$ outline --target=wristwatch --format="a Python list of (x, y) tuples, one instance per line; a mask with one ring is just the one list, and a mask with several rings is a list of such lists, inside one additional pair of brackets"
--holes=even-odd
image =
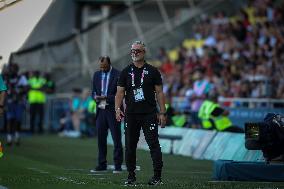
[(116, 108), (115, 111), (118, 112), (116, 111), (120, 110), (120, 108)]

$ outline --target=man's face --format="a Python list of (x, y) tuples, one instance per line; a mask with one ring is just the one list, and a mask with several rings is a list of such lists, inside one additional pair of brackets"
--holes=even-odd
[(144, 60), (145, 50), (143, 46), (138, 44), (133, 44), (131, 48), (131, 54), (132, 60), (136, 62), (136, 61), (140, 61)]
[(102, 61), (100, 61), (100, 70), (104, 72), (108, 72), (110, 68), (110, 66), (107, 60), (105, 59)]

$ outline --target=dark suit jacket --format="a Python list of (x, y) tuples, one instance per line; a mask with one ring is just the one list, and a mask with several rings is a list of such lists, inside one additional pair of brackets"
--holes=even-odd
[[(117, 84), (120, 73), (118, 70), (112, 67), (112, 69), (110, 75), (106, 101), (109, 105), (106, 106), (106, 110), (107, 109), (115, 111), (115, 97), (117, 89)], [(100, 71), (98, 71), (94, 73), (93, 80), (93, 85), (92, 96), (94, 99), (94, 95), (101, 96), (101, 82), (102, 72)], [(100, 110), (97, 105), (97, 112), (98, 114)]]

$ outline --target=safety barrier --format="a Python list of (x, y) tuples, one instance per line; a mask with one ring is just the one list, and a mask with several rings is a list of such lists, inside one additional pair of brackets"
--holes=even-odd
[[(178, 136), (182, 136), (182, 139), (174, 142), (173, 145), (173, 153), (179, 155), (187, 156), (191, 157), (195, 159), (216, 160), (221, 159), (227, 160), (244, 161), (260, 161), (262, 158), (262, 152), (257, 150), (250, 151), (245, 148), (245, 141), (244, 134), (224, 132), (220, 132), (204, 130), (183, 128), (168, 127), (163, 129), (159, 129), (159, 134), (166, 135)], [(171, 141), (164, 139), (160, 139), (160, 144), (162, 152), (166, 154), (170, 154), (171, 150)], [(138, 144), (138, 149), (149, 150), (148, 146), (146, 142), (142, 130)], [(108, 137), (108, 144), (113, 145), (111, 134)], [(122, 125), (122, 133), (124, 134), (123, 123)], [(123, 137), (123, 143), (124, 145), (124, 135)]]
[[(58, 130), (59, 126), (59, 121), (63, 114), (69, 111), (70, 111), (69, 105), (72, 95), (68, 93), (66, 94), (60, 94), (47, 96), (47, 102), (45, 103), (44, 120), (44, 130), (49, 131), (54, 131)], [(24, 131), (29, 130), (30, 124), (29, 105), (30, 104), (26, 103), (24, 111), (22, 115), (22, 121), (21, 130)], [(3, 116), (0, 116), (0, 131), (5, 130)]]
[[(284, 114), (284, 100), (280, 99), (272, 99), (264, 98), (260, 99), (256, 98), (221, 98), (218, 102), (230, 112), (229, 117), (234, 125), (243, 128), (246, 122), (255, 122), (262, 121), (267, 113), (275, 113)], [(189, 100), (185, 97), (172, 97), (172, 107), (178, 112), (190, 114), (191, 113)]]

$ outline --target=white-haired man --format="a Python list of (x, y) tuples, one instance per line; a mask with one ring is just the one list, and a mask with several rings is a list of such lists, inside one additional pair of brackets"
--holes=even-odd
[[(135, 41), (131, 47), (131, 51), (132, 63), (125, 68), (123, 70), (120, 75), (115, 100), (116, 119), (120, 121), (124, 115), (124, 114), (120, 108), (123, 100), (125, 96), (126, 107), (125, 114), (125, 152), (126, 164), (128, 172), (128, 178), (125, 184), (128, 185), (135, 185), (136, 177), (135, 173), (136, 163), (136, 150), (141, 128), (142, 128), (146, 141), (149, 147), (153, 163), (154, 175), (148, 182), (149, 185), (156, 185), (161, 184), (161, 174), (163, 165), (161, 149), (158, 138), (158, 125), (161, 125), (162, 129), (165, 125), (166, 117), (165, 99), (162, 88), (162, 80), (161, 75), (158, 69), (148, 64), (144, 59), (146, 51), (144, 43), (140, 41)], [(159, 105), (159, 111), (158, 113), (156, 98)]]

